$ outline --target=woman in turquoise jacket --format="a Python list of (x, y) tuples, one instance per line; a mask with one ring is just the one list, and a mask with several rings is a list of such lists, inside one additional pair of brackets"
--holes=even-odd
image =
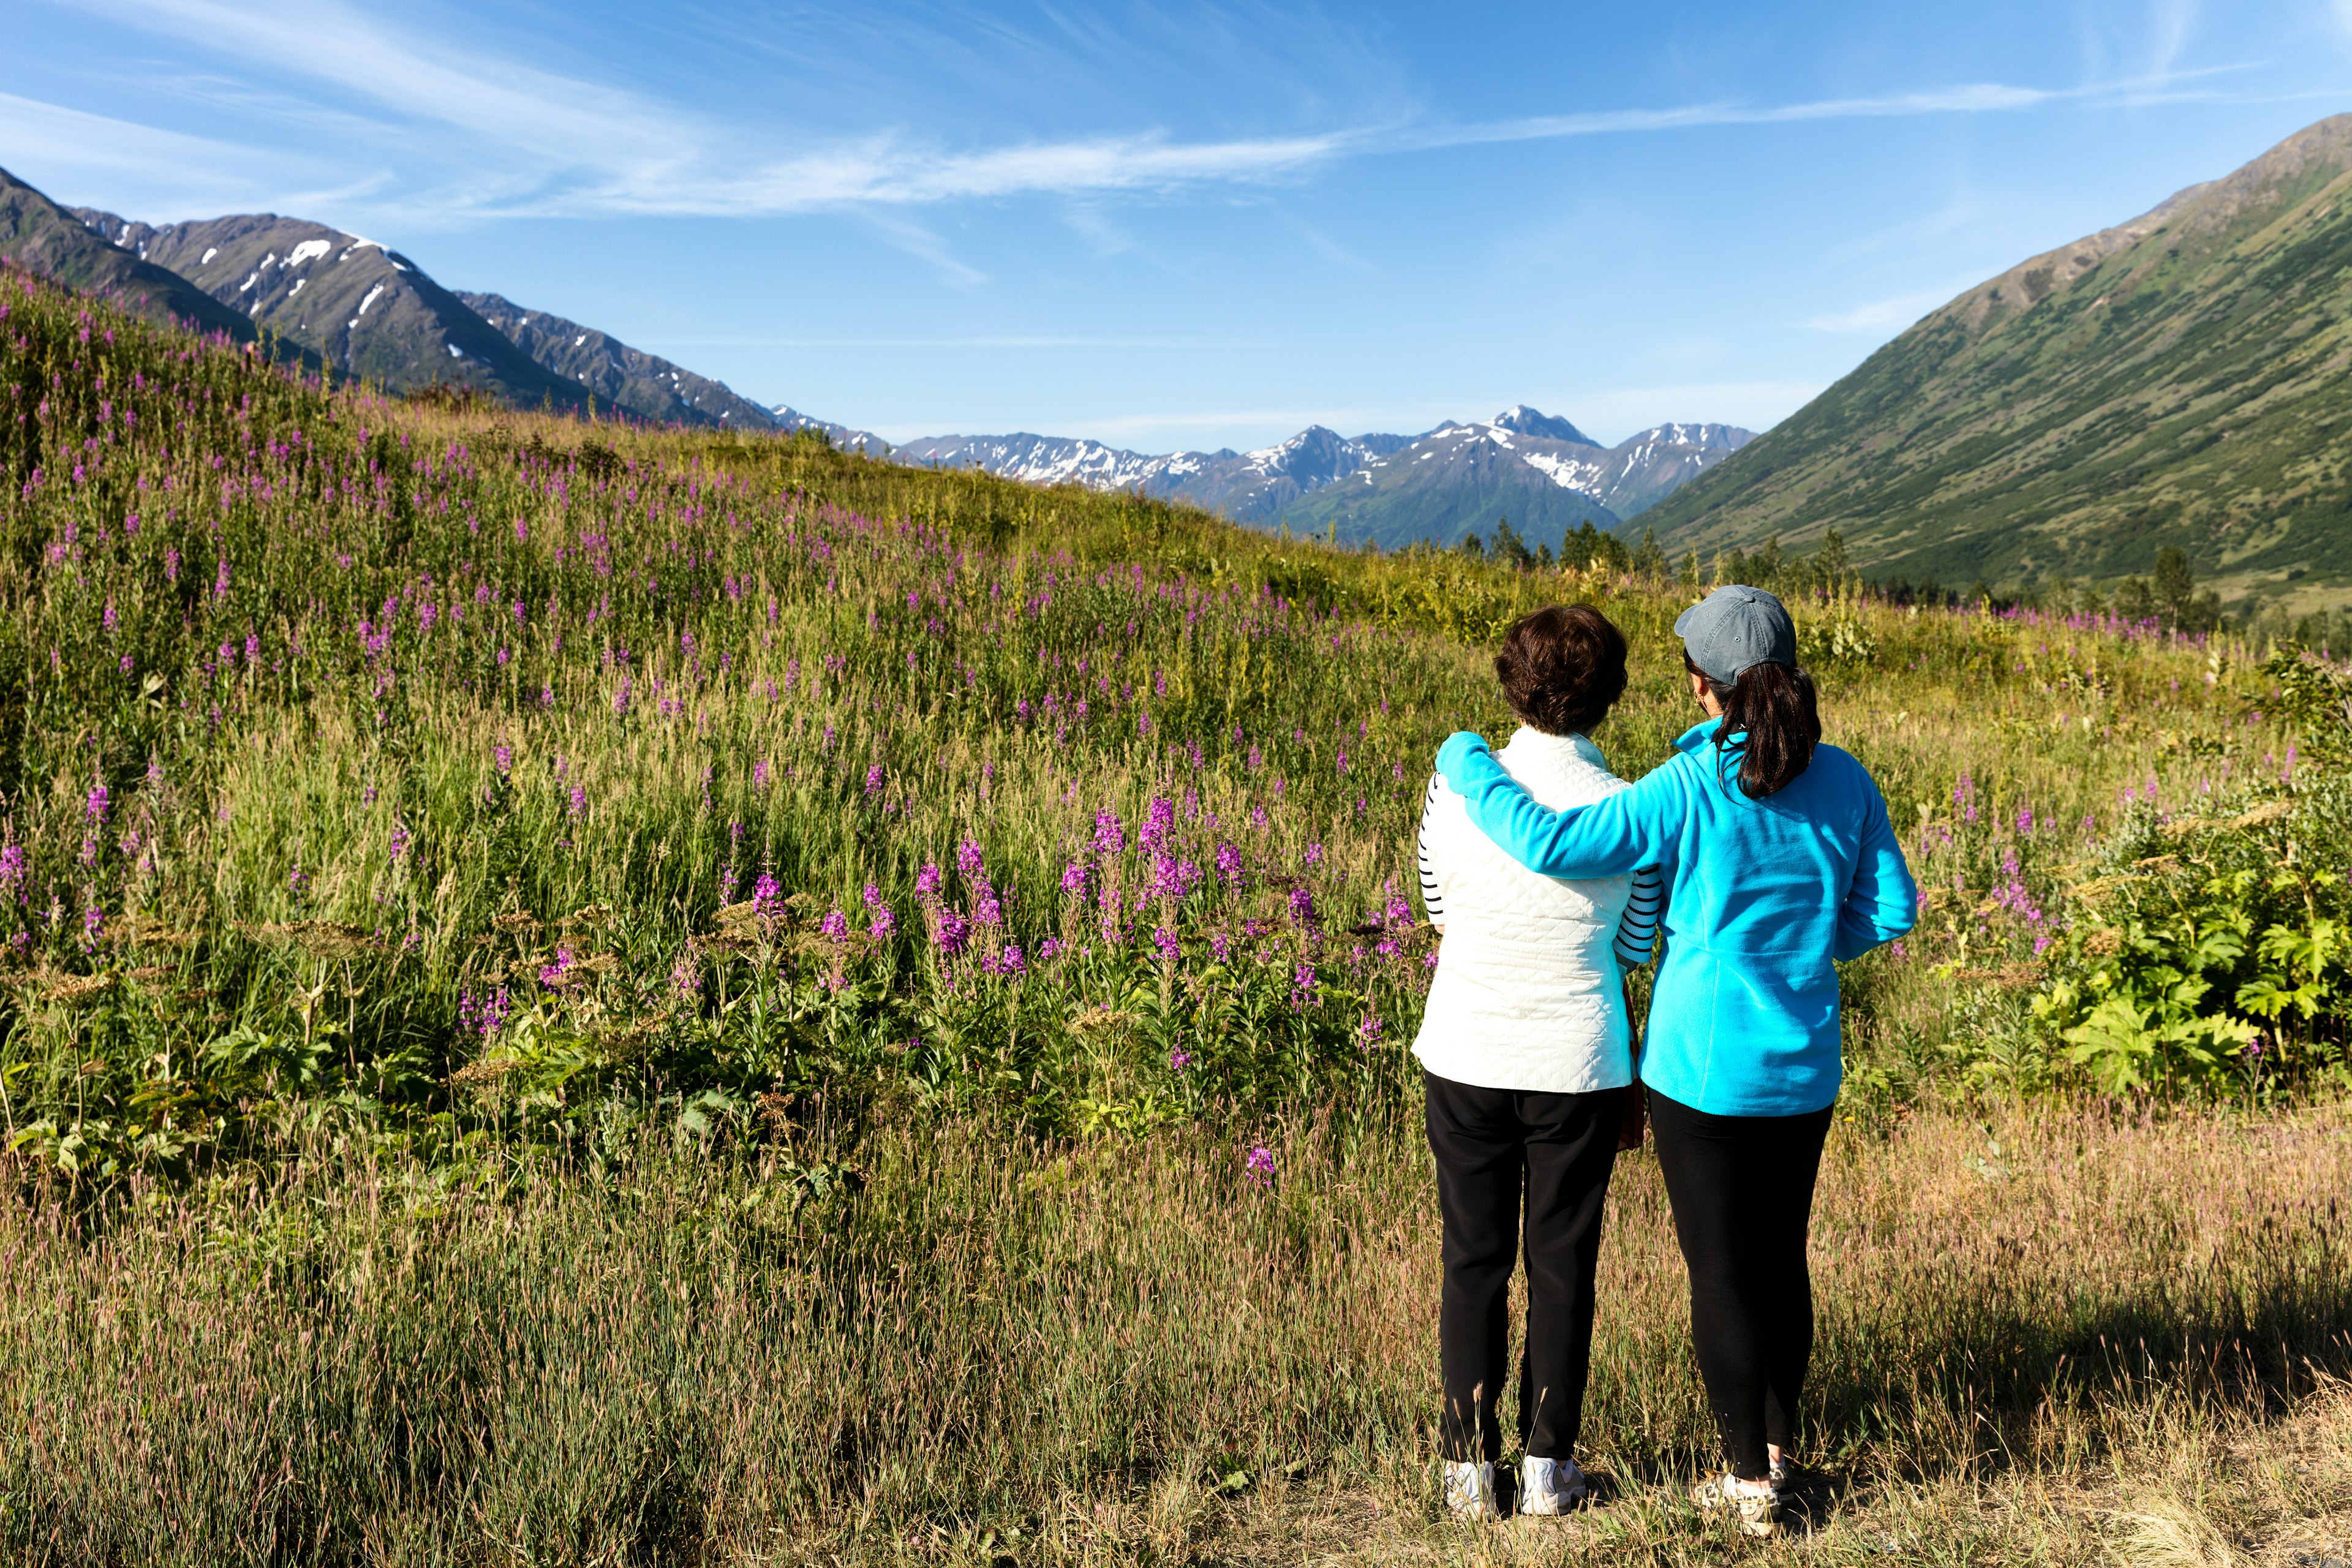
[(1691, 1286), (1695, 1348), (1731, 1469), (1693, 1494), (1761, 1534), (1774, 1531), (1814, 1325), (1805, 1252), (1813, 1186), (1842, 1070), (1838, 962), (1853, 958), (1912, 928), (1918, 898), (1875, 783), (1849, 753), (1822, 743), (1813, 687), (1795, 663), (1793, 623), (1772, 595), (1745, 586), (1722, 588), (1677, 619), (1694, 697), (1708, 717), (1676, 742), (1677, 755), (1628, 789), (1595, 805), (1554, 813), (1535, 803), (1493, 759), (1480, 736), (1458, 732), (1442, 748), (1437, 765), (1480, 828), (1534, 872), (1587, 879), (1655, 866), (1667, 888), (1664, 937), (1640, 1070)]

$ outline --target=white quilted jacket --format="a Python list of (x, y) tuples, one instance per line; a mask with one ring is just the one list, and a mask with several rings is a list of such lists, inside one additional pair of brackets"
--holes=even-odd
[[(1628, 875), (1579, 880), (1549, 878), (1525, 869), (1470, 821), (1464, 802), (1440, 778), (1433, 780), (1422, 830), (1428, 875), (1441, 897), (1444, 936), (1413, 1053), (1432, 1073), (1457, 1082), (1493, 1089), (1559, 1093), (1587, 1092), (1622, 1087), (1632, 1081), (1628, 1024), (1621, 993), (1622, 969), (1612, 947), (1633, 886)], [(1553, 809), (1594, 802), (1631, 785), (1608, 772), (1599, 749), (1582, 736), (1553, 736), (1522, 726), (1496, 758), (1539, 803)]]

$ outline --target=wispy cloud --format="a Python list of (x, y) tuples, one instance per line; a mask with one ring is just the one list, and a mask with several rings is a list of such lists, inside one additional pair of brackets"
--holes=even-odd
[[(247, 186), (253, 176), (223, 173), (228, 170), (251, 170), (258, 161), (261, 177), (296, 184), (317, 174), (294, 158), (257, 155), (255, 150), (215, 140), (175, 132), (0, 92), (0, 146), (5, 146), (9, 163), (20, 176), (29, 170), (68, 172), (78, 175), (139, 174), (162, 166), (180, 169), (199, 202), (206, 193)], [(70, 192), (58, 192), (60, 199), (75, 199)]]
[(891, 212), (868, 210), (860, 215), (868, 226), (888, 244), (931, 265), (944, 281), (958, 289), (975, 288), (988, 281), (986, 275), (957, 259), (949, 250), (945, 241), (929, 228)]
[(1935, 289), (1865, 302), (1842, 311), (1813, 316), (1802, 322), (1808, 329), (1836, 333), (1884, 333), (1898, 331), (1912, 324), (1930, 310), (1954, 297), (1958, 289)]
[[(2166, 74), (2057, 89), (1987, 82), (1783, 104), (1728, 102), (1594, 110), (1464, 124), (1362, 124), (1300, 134), (1192, 141), (1152, 130), (955, 149), (893, 130), (850, 137), (753, 136), (695, 108), (487, 54), (468, 54), (443, 36), (422, 41), (344, 0), (99, 0), (116, 17), (243, 61), (333, 87), (341, 115), (373, 104), (389, 139), (405, 120), (463, 132), (466, 156), (447, 155), (448, 180), (426, 191), (412, 174), (398, 199), (422, 221), (500, 216), (760, 216), (831, 210), (887, 211), (1043, 194), (1075, 198), (1290, 181), (1344, 159), (1486, 144), (1859, 118), (2016, 112), (2063, 101), (2126, 100), (2179, 88), (2200, 73)], [(186, 149), (164, 132), (147, 132), (144, 143), (116, 121), (106, 144), (123, 161), (182, 161)], [(925, 229), (884, 230), (960, 284), (982, 280)], [(1310, 233), (1307, 239), (1340, 265), (1359, 264), (1331, 242)]]

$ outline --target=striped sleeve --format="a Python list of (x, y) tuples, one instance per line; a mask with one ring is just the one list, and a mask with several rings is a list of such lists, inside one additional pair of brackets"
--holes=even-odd
[(1663, 902), (1662, 881), (1655, 868), (1641, 868), (1632, 872), (1632, 893), (1621, 921), (1613, 945), (1620, 963), (1629, 968), (1650, 962)]
[(1441, 895), (1431, 854), (1429, 830), (1431, 816), (1436, 803), (1441, 781), (1438, 775), (1433, 775), (1424, 795), (1424, 805), (1417, 836), (1419, 876), (1426, 919), (1433, 924), (1442, 924), (1444, 919)]

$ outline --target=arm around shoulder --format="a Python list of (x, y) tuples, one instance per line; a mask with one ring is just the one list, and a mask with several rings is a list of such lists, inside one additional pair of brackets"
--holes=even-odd
[(1601, 802), (1554, 813), (1531, 798), (1476, 736), (1458, 732), (1439, 752), (1439, 768), (1450, 786), (1464, 798), (1472, 822), (1522, 865), (1542, 875), (1574, 878), (1611, 875), (1633, 869), (1654, 859), (1660, 795), (1675, 787), (1664, 768), (1633, 787), (1618, 791)]

